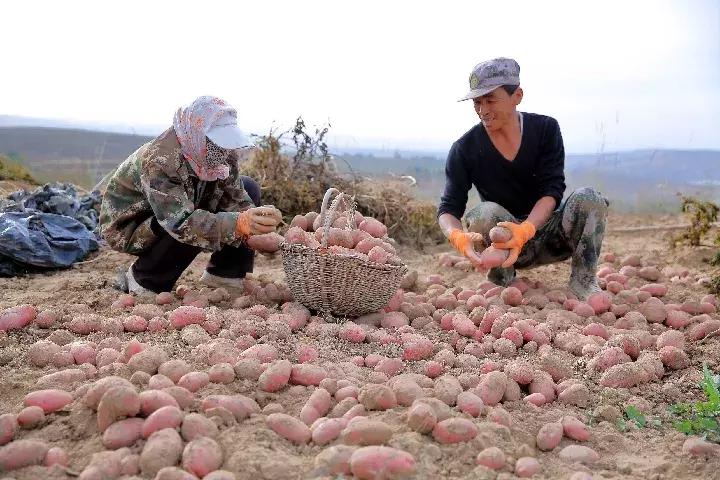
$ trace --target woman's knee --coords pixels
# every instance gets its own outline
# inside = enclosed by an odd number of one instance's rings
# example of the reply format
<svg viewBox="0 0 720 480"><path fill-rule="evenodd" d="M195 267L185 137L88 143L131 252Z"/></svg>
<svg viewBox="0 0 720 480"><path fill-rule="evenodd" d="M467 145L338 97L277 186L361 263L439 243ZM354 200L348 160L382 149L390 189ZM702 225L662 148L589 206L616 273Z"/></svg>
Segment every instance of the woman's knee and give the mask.
<svg viewBox="0 0 720 480"><path fill-rule="evenodd" d="M243 183L244 188L250 197L253 202L256 206L260 206L261 202L261 189L259 184L253 179L251 177L242 175L240 177Z"/></svg>

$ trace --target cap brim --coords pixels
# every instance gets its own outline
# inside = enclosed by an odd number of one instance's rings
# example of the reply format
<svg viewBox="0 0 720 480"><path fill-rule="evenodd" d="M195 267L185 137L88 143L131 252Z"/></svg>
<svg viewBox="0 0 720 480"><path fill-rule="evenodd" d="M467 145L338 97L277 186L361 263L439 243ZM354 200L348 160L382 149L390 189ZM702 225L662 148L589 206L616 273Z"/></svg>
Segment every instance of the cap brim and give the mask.
<svg viewBox="0 0 720 480"><path fill-rule="evenodd" d="M458 100L458 102L476 98L487 94L502 86L503 85L496 85L498 86L493 86L482 88L470 90L466 96Z"/></svg>
<svg viewBox="0 0 720 480"><path fill-rule="evenodd" d="M220 147L227 149L236 149L253 146L253 144L245 134L244 135L237 125L215 126L207 132L207 137L214 143Z"/></svg>

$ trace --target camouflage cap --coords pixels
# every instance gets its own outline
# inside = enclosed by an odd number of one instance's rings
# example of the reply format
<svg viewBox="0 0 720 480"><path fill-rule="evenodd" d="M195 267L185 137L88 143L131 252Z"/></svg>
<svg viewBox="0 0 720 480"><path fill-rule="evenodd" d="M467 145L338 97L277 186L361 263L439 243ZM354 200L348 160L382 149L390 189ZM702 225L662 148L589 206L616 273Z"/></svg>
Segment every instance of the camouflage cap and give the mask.
<svg viewBox="0 0 720 480"><path fill-rule="evenodd" d="M508 58L500 57L477 64L474 68L469 79L470 90L467 95L458 101L462 101L482 96L503 85L520 85L520 80L519 76L520 70L520 66L515 60Z"/></svg>

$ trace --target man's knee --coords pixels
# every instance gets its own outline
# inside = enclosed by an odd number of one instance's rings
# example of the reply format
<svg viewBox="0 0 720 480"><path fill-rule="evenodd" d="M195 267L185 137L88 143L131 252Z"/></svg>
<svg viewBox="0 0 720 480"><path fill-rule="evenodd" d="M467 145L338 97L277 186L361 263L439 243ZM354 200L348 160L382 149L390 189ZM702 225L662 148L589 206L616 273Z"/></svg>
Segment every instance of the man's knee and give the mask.
<svg viewBox="0 0 720 480"><path fill-rule="evenodd" d="M591 187L584 187L576 190L568 197L566 209L569 207L571 211L583 211L587 212L592 211L597 211L606 212L610 202L598 191Z"/></svg>
<svg viewBox="0 0 720 480"><path fill-rule="evenodd" d="M255 180L250 177L242 175L240 177L243 183L244 188L250 197L253 202L256 206L260 206L261 202L261 189L259 184Z"/></svg>
<svg viewBox="0 0 720 480"><path fill-rule="evenodd" d="M482 202L465 214L465 220L469 231L485 233L497 225L498 222L505 221L513 221L513 216L503 207L495 202Z"/></svg>

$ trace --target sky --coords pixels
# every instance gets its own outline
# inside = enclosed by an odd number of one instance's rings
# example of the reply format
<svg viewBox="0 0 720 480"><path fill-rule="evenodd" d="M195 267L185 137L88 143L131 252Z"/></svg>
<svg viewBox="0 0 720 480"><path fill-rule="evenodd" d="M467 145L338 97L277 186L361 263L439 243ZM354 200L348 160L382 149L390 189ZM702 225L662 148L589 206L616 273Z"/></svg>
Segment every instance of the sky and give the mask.
<svg viewBox="0 0 720 480"><path fill-rule="evenodd" d="M443 150L478 121L470 102L456 102L468 90L468 77L475 63L503 55L519 61L524 98L519 110L557 117L569 153L592 153L642 148L720 149L720 0L698 0L450 1L233 1L64 1L8 0L0 2L0 114L126 124L137 128L170 126L175 109L204 94L221 96L238 109L240 128L254 134L290 127L299 114L310 124L330 123L335 146Z"/></svg>

